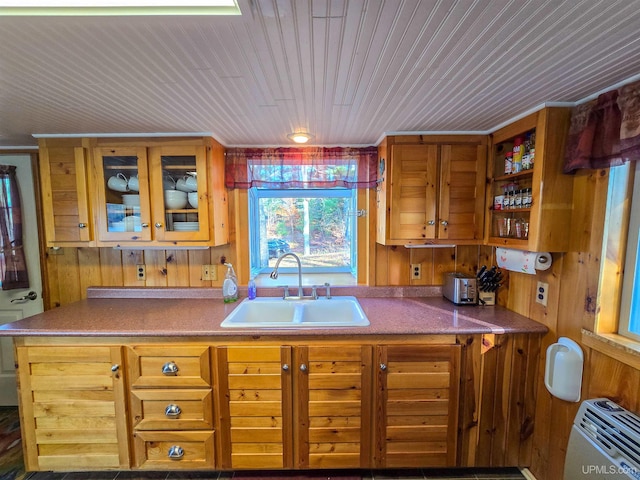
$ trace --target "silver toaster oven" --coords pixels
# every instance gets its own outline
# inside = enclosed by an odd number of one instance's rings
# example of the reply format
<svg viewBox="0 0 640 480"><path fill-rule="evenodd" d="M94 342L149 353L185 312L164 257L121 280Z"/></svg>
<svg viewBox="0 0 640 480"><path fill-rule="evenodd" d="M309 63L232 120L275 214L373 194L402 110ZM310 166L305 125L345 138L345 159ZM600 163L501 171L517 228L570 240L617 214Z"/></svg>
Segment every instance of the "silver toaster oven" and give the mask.
<svg viewBox="0 0 640 480"><path fill-rule="evenodd" d="M477 278L460 273L454 272L444 274L444 283L442 288L443 296L452 302L457 305L477 305Z"/></svg>

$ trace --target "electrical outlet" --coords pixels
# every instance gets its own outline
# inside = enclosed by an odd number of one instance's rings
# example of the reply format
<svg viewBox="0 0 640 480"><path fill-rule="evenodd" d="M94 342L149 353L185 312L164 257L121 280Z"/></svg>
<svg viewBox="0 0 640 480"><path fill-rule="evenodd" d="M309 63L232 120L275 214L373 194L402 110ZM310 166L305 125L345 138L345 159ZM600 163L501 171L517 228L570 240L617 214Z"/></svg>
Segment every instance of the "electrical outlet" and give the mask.
<svg viewBox="0 0 640 480"><path fill-rule="evenodd" d="M415 264L411 264L411 278L414 279L421 279L421 265L422 264L419 263Z"/></svg>
<svg viewBox="0 0 640 480"><path fill-rule="evenodd" d="M137 280L142 281L146 280L146 268L144 264L139 264L136 267Z"/></svg>
<svg viewBox="0 0 640 480"><path fill-rule="evenodd" d="M536 297L536 302L541 304L546 307L547 305L547 300L548 294L549 284L544 282L537 282Z"/></svg>

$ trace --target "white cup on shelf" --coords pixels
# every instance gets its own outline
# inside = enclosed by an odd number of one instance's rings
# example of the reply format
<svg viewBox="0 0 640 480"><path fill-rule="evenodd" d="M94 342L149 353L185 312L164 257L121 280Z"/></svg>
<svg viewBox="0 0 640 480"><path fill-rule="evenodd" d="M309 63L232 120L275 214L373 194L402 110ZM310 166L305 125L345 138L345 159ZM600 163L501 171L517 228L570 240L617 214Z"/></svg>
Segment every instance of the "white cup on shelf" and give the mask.
<svg viewBox="0 0 640 480"><path fill-rule="evenodd" d="M197 191L197 180L193 176L186 175L176 181L176 189L185 192L189 193Z"/></svg>
<svg viewBox="0 0 640 480"><path fill-rule="evenodd" d="M120 192L129 192L128 180L124 174L119 173L116 175L110 177L107 181L107 185L109 189Z"/></svg>
<svg viewBox="0 0 640 480"><path fill-rule="evenodd" d="M135 192L139 192L139 180L137 175L135 176L131 176L128 181L128 187L130 191Z"/></svg>
<svg viewBox="0 0 640 480"><path fill-rule="evenodd" d="M169 175L164 175L163 178L163 188L165 191L168 190L175 190L176 188L176 182L174 178Z"/></svg>

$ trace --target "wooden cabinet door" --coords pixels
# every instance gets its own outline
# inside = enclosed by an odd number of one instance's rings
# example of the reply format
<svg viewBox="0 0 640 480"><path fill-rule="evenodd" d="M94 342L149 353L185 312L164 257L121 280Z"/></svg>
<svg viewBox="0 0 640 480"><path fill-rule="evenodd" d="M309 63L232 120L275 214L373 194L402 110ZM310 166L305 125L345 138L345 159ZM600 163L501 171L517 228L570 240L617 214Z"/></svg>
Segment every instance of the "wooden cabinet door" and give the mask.
<svg viewBox="0 0 640 480"><path fill-rule="evenodd" d="M440 145L440 164L441 172L439 194L439 208L437 224L437 235L438 239L463 240L482 240L483 236L484 216L483 217L486 177L486 145L479 145L475 143L463 144Z"/></svg>
<svg viewBox="0 0 640 480"><path fill-rule="evenodd" d="M94 240L93 231L93 224L89 199L89 178L88 173L89 151L76 139L55 140L51 139L40 139L39 160L43 215L45 231L45 238L47 247L61 246L88 246Z"/></svg>
<svg viewBox="0 0 640 480"><path fill-rule="evenodd" d="M154 234L156 240L180 242L205 241L210 240L209 217L209 202L206 147L202 145L196 146L161 146L149 148L150 187L152 206ZM166 202L165 195L166 190L174 190L168 194L185 195L185 204L172 206ZM184 183L185 178L195 182L195 186L187 188ZM175 189L169 188L173 185Z"/></svg>
<svg viewBox="0 0 640 480"><path fill-rule="evenodd" d="M151 214L149 199L149 186L146 147L119 147L115 146L94 148L94 163L93 161L96 204L96 214L98 238L101 242L129 242L133 243L148 242L152 239L150 224ZM130 188L132 177L137 179L137 191Z"/></svg>
<svg viewBox="0 0 640 480"><path fill-rule="evenodd" d="M460 349L459 345L390 345L377 347L376 403L375 426L375 467L382 468L455 466L457 429Z"/></svg>
<svg viewBox="0 0 640 480"><path fill-rule="evenodd" d="M17 347L17 353L21 414L26 470L31 471L64 471L72 468L81 470L129 469L129 458L123 378L119 366L123 364L121 346L39 346Z"/></svg>
<svg viewBox="0 0 640 480"><path fill-rule="evenodd" d="M427 239L434 238L436 234L438 173L438 145L391 145L391 155L390 174L391 178L390 189L390 236L395 240Z"/></svg>
<svg viewBox="0 0 640 480"><path fill-rule="evenodd" d="M370 424L372 380L372 346L338 346L313 346L296 348L297 401L298 417L297 468L364 468L371 467L371 443L372 433Z"/></svg>
<svg viewBox="0 0 640 480"><path fill-rule="evenodd" d="M217 357L219 368L219 389L221 393L220 416L221 467L227 469L270 469L293 468L293 436L291 362L292 356L291 347L285 346L233 346L217 348Z"/></svg>

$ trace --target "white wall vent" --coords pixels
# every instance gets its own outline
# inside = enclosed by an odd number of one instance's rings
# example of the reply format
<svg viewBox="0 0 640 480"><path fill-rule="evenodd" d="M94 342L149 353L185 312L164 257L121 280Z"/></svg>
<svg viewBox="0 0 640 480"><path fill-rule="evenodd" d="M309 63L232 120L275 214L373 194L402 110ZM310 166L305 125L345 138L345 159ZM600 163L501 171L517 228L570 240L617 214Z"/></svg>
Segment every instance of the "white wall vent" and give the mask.
<svg viewBox="0 0 640 480"><path fill-rule="evenodd" d="M631 479L640 480L640 417L605 398L585 400L581 405L575 418L568 445L564 476L565 480L574 480L578 478L615 480L620 479Z"/></svg>

